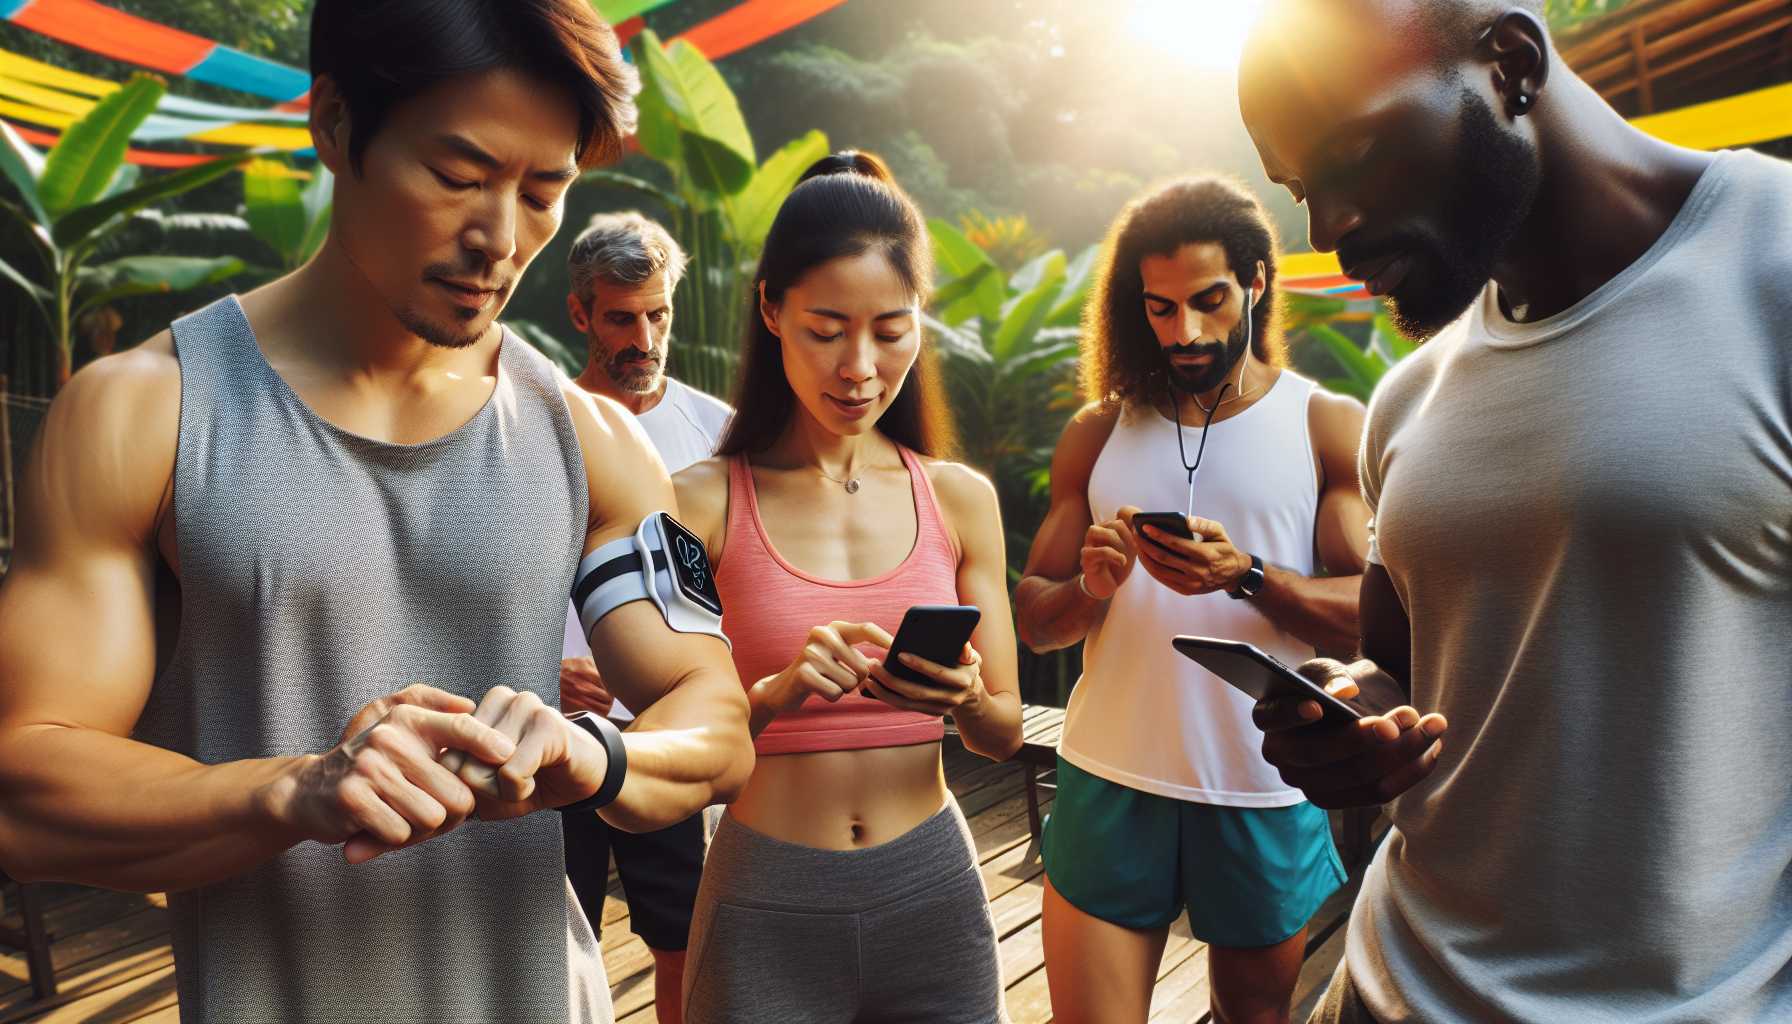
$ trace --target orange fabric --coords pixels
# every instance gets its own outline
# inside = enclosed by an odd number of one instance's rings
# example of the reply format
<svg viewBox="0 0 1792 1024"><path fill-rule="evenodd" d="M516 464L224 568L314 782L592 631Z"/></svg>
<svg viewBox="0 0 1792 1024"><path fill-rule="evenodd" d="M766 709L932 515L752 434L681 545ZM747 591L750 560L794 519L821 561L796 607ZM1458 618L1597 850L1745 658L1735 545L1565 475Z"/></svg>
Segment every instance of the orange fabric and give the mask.
<svg viewBox="0 0 1792 1024"><path fill-rule="evenodd" d="M748 0L694 27L679 37L688 41L713 62L746 48L840 5L846 0Z"/></svg>
<svg viewBox="0 0 1792 1024"><path fill-rule="evenodd" d="M12 21L24 27L112 58L174 73L184 73L209 55L216 45L211 41L122 12L90 0L37 0L12 17Z"/></svg>
<svg viewBox="0 0 1792 1024"><path fill-rule="evenodd" d="M143 166L169 168L182 168L207 162L216 157L200 154L187 154L129 148L126 152L126 161ZM60 138L59 134L37 130L9 121L21 137L32 144L46 148L52 147Z"/></svg>

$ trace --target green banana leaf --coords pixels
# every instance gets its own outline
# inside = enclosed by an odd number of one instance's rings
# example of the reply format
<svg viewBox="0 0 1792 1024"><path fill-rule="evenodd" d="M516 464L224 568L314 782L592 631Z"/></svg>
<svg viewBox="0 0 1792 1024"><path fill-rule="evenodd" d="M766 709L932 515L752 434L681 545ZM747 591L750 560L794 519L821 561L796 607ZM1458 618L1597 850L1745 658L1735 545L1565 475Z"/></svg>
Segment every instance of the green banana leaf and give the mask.
<svg viewBox="0 0 1792 1024"><path fill-rule="evenodd" d="M73 209L56 220L52 229L52 236L58 245L69 246L83 241L115 217L127 215L156 201L186 192L234 170L249 160L252 154L246 152L227 156L202 164L154 177L139 186L97 202Z"/></svg>
<svg viewBox="0 0 1792 1024"><path fill-rule="evenodd" d="M298 264L297 256L306 232L306 218L300 181L294 176L291 162L282 157L251 160L243 169L243 192L246 216L254 235L277 253L283 264L290 267Z"/></svg>
<svg viewBox="0 0 1792 1024"><path fill-rule="evenodd" d="M244 269L243 261L234 257L203 258L149 255L127 256L95 267L83 268L77 276L82 297L73 314L76 319L85 311L118 299L138 295L182 291L230 278Z"/></svg>
<svg viewBox="0 0 1792 1024"><path fill-rule="evenodd" d="M1062 252L1054 251L1041 258L1042 264L1036 276L1037 282L1031 289L1009 301L1002 312L1001 319L992 339L992 353L998 362L1005 362L1030 346L1049 313L1065 279L1066 261Z"/></svg>
<svg viewBox="0 0 1792 1024"><path fill-rule="evenodd" d="M327 237L332 218L333 184L333 173L319 161L312 168L312 178L301 193L301 203L305 218L305 230L302 236L297 254L297 263L301 264L311 259L322 246Z"/></svg>
<svg viewBox="0 0 1792 1024"><path fill-rule="evenodd" d="M805 170L828 153L828 139L819 129L812 131L786 144L764 162L754 174L746 187L724 204L734 242L745 252L756 252L761 249L778 210Z"/></svg>
<svg viewBox="0 0 1792 1024"><path fill-rule="evenodd" d="M635 193L664 206L673 213L685 209L687 205L682 198L645 179L605 168L587 171L580 177L580 183L604 186Z"/></svg>
<svg viewBox="0 0 1792 1024"><path fill-rule="evenodd" d="M1047 316L1046 323L1054 327L1075 327L1080 325L1084 306L1093 288L1094 279L1093 274L1099 255L1099 246L1091 245L1078 254L1070 263L1067 269L1065 282L1056 304Z"/></svg>
<svg viewBox="0 0 1792 1024"><path fill-rule="evenodd" d="M690 43L678 39L666 48L652 31L643 31L631 44L644 85L638 106L644 102L652 108L651 117L643 115L642 146L657 159L672 160L682 154L695 185L720 196L736 193L748 185L757 164L752 139L736 99L715 67ZM678 130L681 154L672 154L665 135L667 115Z"/></svg>
<svg viewBox="0 0 1792 1024"><path fill-rule="evenodd" d="M1366 352L1340 331L1328 325L1314 324L1304 328L1309 335L1322 343L1338 362L1350 379L1368 391L1372 390L1388 366L1378 353Z"/></svg>
<svg viewBox="0 0 1792 1024"><path fill-rule="evenodd" d="M19 193L26 208L39 223L47 226L51 220L39 201L37 182L43 173L44 157L20 136L10 123L0 121L0 169Z"/></svg>
<svg viewBox="0 0 1792 1024"><path fill-rule="evenodd" d="M968 275L981 266L987 265L994 271L969 295L947 306L937 308L936 315L947 324L957 325L972 316L980 316L992 323L1000 322L1002 305L1006 294L1006 284L999 270L985 252L970 241L955 227L944 219L933 218L928 221L928 229L933 242L936 266L945 272L948 281Z"/></svg>
<svg viewBox="0 0 1792 1024"><path fill-rule="evenodd" d="M54 297L46 288L22 274L7 261L0 259L0 275L18 286L38 305L39 310L47 315L47 304L53 301Z"/></svg>
<svg viewBox="0 0 1792 1024"><path fill-rule="evenodd" d="M136 72L125 85L102 98L84 115L69 126L47 156L37 189L42 206L53 220L101 198L123 162L130 137L155 108L165 89L160 79Z"/></svg>

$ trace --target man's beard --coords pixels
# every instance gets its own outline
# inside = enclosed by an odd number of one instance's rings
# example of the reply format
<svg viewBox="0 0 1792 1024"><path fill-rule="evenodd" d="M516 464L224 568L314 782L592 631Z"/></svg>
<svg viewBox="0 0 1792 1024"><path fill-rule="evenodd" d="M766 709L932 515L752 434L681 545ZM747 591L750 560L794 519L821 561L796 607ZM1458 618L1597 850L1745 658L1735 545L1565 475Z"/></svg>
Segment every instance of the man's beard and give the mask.
<svg viewBox="0 0 1792 1024"><path fill-rule="evenodd" d="M397 319L406 330L433 346L449 349L464 349L478 342L485 334L489 323L470 333L466 333L462 324L444 325L430 320L409 308L397 311ZM469 320L478 319L485 311L465 311L472 314L463 318Z"/></svg>
<svg viewBox="0 0 1792 1024"><path fill-rule="evenodd" d="M1399 332L1417 340L1431 337L1461 316L1485 289L1495 267L1530 212L1538 190L1541 173L1536 152L1528 142L1503 130L1485 100L1466 85L1462 91L1460 121L1463 134L1454 186L1447 201L1450 214L1444 235L1410 229L1373 243L1373 251L1364 252L1346 244L1339 254L1346 267L1364 263L1392 252L1404 252L1412 263L1406 277L1389 295L1389 314Z"/></svg>
<svg viewBox="0 0 1792 1024"><path fill-rule="evenodd" d="M645 394L656 391L662 382L666 349L661 345L645 356L631 346L613 355L605 365L605 373L615 386L624 393Z"/></svg>
<svg viewBox="0 0 1792 1024"><path fill-rule="evenodd" d="M1244 356L1246 347L1246 322L1242 319L1224 342L1188 343L1161 349L1166 360L1175 355L1194 356L1211 352L1215 358L1204 368L1184 370L1169 362L1169 381L1175 389L1188 394L1200 395L1218 387L1228 374Z"/></svg>
<svg viewBox="0 0 1792 1024"><path fill-rule="evenodd" d="M430 345L450 349L464 349L478 342L485 334L491 320L504 306L515 280L499 284L497 293L484 309L456 307L449 323L435 322L413 308L395 309L395 316L407 330ZM482 262L473 266L450 263L438 263L427 266L422 273L425 281L435 278L485 278L489 272L489 265ZM476 329L470 330L466 325L482 320L486 322Z"/></svg>

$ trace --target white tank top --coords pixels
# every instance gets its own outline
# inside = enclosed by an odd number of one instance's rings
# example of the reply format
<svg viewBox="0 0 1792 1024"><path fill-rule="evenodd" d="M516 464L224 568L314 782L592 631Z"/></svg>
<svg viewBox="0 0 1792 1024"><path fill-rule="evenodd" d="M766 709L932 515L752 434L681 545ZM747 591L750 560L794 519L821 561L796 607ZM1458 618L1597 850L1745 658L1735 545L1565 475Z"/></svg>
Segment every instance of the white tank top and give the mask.
<svg viewBox="0 0 1792 1024"><path fill-rule="evenodd" d="M1192 802L1239 807L1288 807L1305 799L1260 757L1261 732L1251 722L1252 699L1173 650L1170 639L1184 633L1248 641L1291 666L1314 656L1313 648L1271 624L1250 602L1221 593L1186 597L1166 588L1136 564L1085 643L1083 674L1071 694L1059 751L1065 760L1094 775L1142 791ZM1308 427L1308 403L1315 384L1284 369L1268 393L1243 413L1212 425L1195 487L1194 514L1220 522L1239 549L1303 575L1313 575L1318 482ZM1187 476L1178 457L1175 424L1148 407L1125 409L1093 467L1088 490L1091 514L1100 523L1128 504L1151 512L1187 508ZM1183 427L1183 444L1192 460L1201 441L1199 423Z"/></svg>

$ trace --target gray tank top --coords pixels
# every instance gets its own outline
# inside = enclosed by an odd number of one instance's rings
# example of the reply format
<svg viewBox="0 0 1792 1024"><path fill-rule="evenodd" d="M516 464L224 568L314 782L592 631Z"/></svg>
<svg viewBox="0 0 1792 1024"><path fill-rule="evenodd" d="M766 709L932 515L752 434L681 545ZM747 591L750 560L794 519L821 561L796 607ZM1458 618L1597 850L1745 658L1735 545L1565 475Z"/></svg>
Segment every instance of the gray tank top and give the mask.
<svg viewBox="0 0 1792 1024"><path fill-rule="evenodd" d="M556 706L563 612L587 522L586 476L580 446L549 362L511 334L503 338L495 393L469 423L419 446L377 442L339 429L313 413L265 361L238 301L229 296L173 324L182 395L174 499L180 565L178 638L139 721L136 737L207 763L327 751L351 716L368 702L420 680L477 699L495 683L533 690ZM565 880L559 815L540 813L505 822L471 821L444 837L350 868L337 847L305 842L236 879L169 896L180 1003L184 1021L608 1021L609 999L595 940Z"/></svg>

